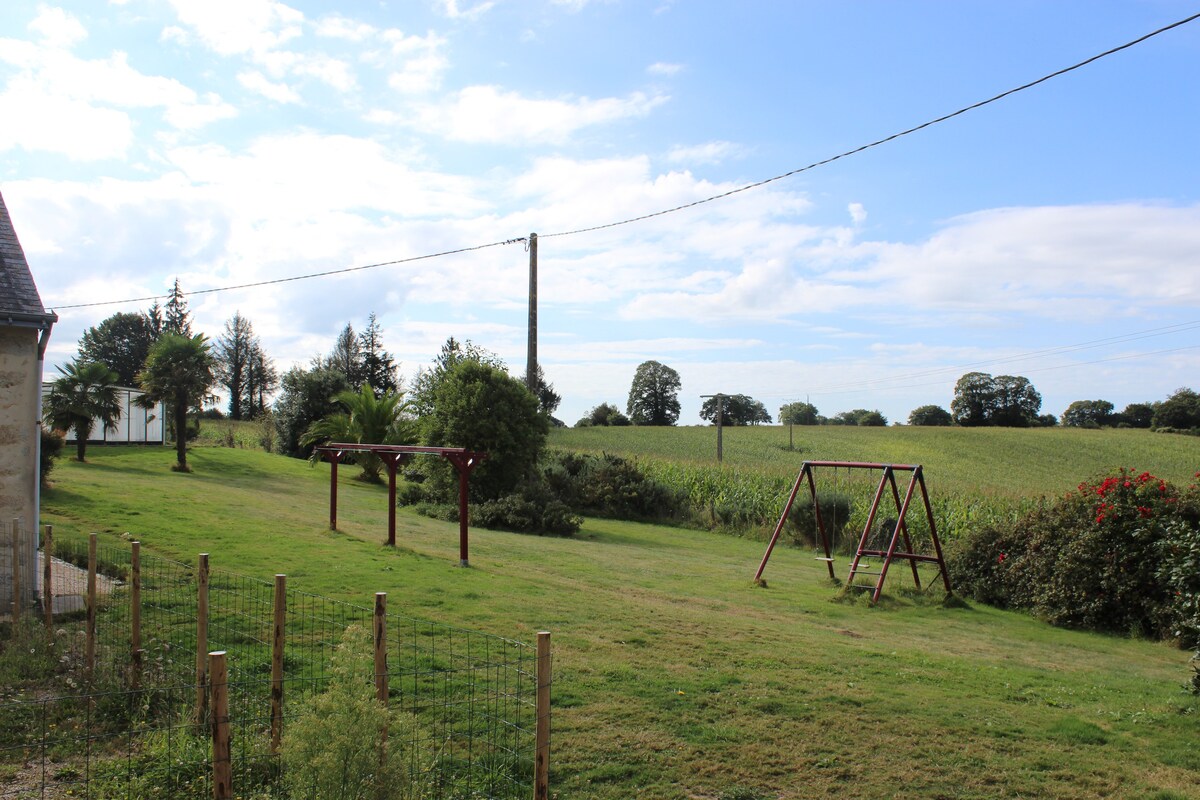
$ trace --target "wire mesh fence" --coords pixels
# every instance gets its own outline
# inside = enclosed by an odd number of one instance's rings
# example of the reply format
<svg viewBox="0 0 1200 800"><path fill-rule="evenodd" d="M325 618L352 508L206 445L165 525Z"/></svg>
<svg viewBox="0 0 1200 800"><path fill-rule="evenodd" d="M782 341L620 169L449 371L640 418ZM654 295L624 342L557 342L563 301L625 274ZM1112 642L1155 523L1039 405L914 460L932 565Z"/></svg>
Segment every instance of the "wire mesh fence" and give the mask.
<svg viewBox="0 0 1200 800"><path fill-rule="evenodd" d="M267 582L208 567L206 556L190 564L144 555L134 542L56 541L42 603L54 612L51 634L29 624L43 611L30 604L27 624L12 624L9 647L46 649L70 695L40 696L0 706L0 797L192 797L213 795L214 733L218 713L228 726L232 783L239 797L325 797L321 782L347 770L320 767L330 756L355 765L353 780L362 784L363 794L337 793L344 797L463 798L529 797L548 753L548 731L539 740L540 716L548 723L548 701L539 708L539 665L549 667L548 634L545 650L509 639L386 612L381 594L374 609L288 589L283 575ZM229 706L216 712L209 653L223 651L229 677L220 683ZM548 691L549 672L540 678Z"/></svg>

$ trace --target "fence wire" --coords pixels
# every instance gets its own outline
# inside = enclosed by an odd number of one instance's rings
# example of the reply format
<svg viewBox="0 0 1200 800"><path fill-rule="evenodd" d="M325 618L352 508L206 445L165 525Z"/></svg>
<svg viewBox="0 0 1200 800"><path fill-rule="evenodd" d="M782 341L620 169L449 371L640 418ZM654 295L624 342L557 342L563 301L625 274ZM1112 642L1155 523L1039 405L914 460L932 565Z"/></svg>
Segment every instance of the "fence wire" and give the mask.
<svg viewBox="0 0 1200 800"><path fill-rule="evenodd" d="M392 613L384 615L386 670L375 669L374 609L288 589L285 594L283 674L277 685L272 679L275 584L214 568L207 572L207 629L199 623L201 566L140 554L140 651L134 649L134 567L128 542L96 544L95 612L87 612L89 543L73 539L53 543L50 601L54 622L50 635L36 625L45 620L43 584L28 594L26 625L10 625L11 638L0 647L43 649L62 672L55 697L42 688L37 696L0 705L0 798L55 797L212 797L210 691L204 671L208 651L226 652L233 783L237 797L314 796L297 784L304 769L286 756L303 750L305 730L324 725L329 738L357 748L390 752L388 780L400 782L381 796L412 798L527 798L533 782L537 712L537 650L521 642ZM377 736L347 716L360 696L386 709L385 733ZM278 727L282 732L282 754L273 747L273 690L281 697ZM383 760L376 755L378 773L364 778L378 781L384 774ZM386 685L386 705L375 702L380 685Z"/></svg>

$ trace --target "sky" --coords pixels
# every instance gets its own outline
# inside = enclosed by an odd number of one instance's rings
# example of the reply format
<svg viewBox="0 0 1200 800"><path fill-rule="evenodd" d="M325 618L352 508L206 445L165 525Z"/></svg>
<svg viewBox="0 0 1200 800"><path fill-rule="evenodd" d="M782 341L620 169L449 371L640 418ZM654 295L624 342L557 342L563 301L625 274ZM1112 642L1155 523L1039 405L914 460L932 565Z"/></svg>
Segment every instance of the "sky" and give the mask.
<svg viewBox="0 0 1200 800"><path fill-rule="evenodd" d="M877 409L898 423L920 404L950 405L956 380L968 371L1027 376L1043 397L1043 413L1059 414L1074 400L1152 402L1196 381L1200 358L1200 21L1192 22L1025 91L870 149L717 200L628 224L572 233L686 205L815 164L1015 88L1200 12L1195 0L1038 0L790 2L691 0L72 0L65 2L4 1L0 10L0 187L46 306L60 314L47 351L49 366L72 360L81 333L117 311L143 311L180 281L197 329L216 339L235 312L247 317L281 371L328 352L347 322L360 331L374 312L406 379L428 365L450 335L500 354L515 377L525 372L529 256L522 238L538 233L538 361L563 400L555 416L571 424L602 401L624 408L637 364L656 359L681 374L681 424L700 424L701 395L742 392L761 401L774 416L783 403L807 399L828 417L855 408ZM404 263L242 289L212 290L396 261Z"/></svg>

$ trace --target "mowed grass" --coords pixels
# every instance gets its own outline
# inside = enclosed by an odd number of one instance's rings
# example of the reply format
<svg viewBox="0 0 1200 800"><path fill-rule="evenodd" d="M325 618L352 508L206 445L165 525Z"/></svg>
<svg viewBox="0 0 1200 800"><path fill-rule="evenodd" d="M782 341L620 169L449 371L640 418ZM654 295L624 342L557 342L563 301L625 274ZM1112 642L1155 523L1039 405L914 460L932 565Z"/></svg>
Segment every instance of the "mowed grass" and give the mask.
<svg viewBox="0 0 1200 800"><path fill-rule="evenodd" d="M723 428L723 460L725 472L744 471L793 478L804 460L858 461L923 465L931 490L945 494L998 495L1008 497L1054 496L1070 490L1082 479L1123 466L1152 471L1157 476L1186 484L1200 468L1200 437L1127 429L1086 430L1075 428L1014 429L1010 428L797 426L791 429L795 450L789 450L789 430L785 425ZM647 461L665 461L697 468L716 465L716 430L712 425L668 428L608 427L554 429L549 443L565 449L630 456Z"/></svg>
<svg viewBox="0 0 1200 800"><path fill-rule="evenodd" d="M342 477L338 533L327 529L328 468L248 450L197 448L190 453L194 474L171 473L172 451L158 448L92 448L87 465L60 460L54 488L43 494L44 519L67 537L98 530L109 543L128 530L152 552L192 562L198 552L210 552L214 567L268 580L276 571L289 574L289 587L367 605L375 591L388 591L388 610L529 641L536 630L552 630L554 649L552 791L557 798L697 800L834 797L1200 797L1200 705L1183 691L1187 655L1169 645L1053 629L1028 617L983 606L953 607L905 592L901 569L879 608L839 597L810 552L778 548L765 574L769 589L751 585L763 546L758 542L699 531L589 519L578 537L563 540L473 529L470 569L457 568L457 527L400 511L397 549L385 548L386 490Z"/></svg>

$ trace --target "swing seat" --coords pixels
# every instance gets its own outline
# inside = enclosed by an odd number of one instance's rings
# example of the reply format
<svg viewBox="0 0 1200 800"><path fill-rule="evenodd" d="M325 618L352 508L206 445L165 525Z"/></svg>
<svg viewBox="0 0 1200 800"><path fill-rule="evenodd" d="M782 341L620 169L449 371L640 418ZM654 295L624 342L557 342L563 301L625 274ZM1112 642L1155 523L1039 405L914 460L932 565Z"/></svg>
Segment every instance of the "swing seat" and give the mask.
<svg viewBox="0 0 1200 800"><path fill-rule="evenodd" d="M831 563L835 561L835 559L830 557L815 557L814 560L822 561Z"/></svg>

